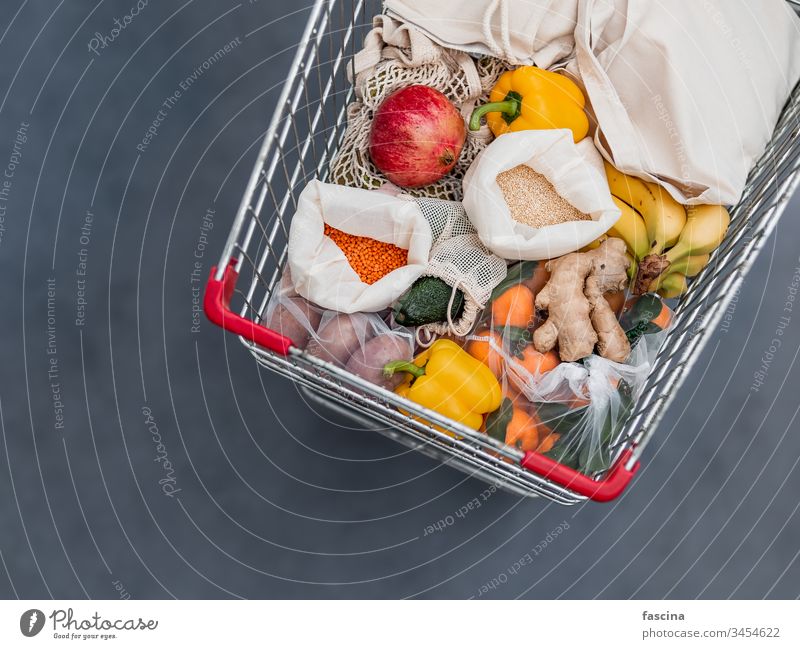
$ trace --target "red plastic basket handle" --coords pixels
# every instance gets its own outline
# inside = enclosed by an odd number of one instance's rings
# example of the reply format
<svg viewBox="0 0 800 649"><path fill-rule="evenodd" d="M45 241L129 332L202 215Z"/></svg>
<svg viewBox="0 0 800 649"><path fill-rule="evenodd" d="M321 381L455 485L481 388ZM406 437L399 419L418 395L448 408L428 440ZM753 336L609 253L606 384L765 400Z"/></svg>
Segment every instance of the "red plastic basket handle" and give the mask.
<svg viewBox="0 0 800 649"><path fill-rule="evenodd" d="M239 274L235 269L235 260L231 259L226 269L221 280L215 280L216 267L212 268L206 288L204 299L204 310L210 321L227 330L274 352L286 355L293 344L291 340L275 331L246 319L230 310L230 301Z"/></svg>
<svg viewBox="0 0 800 649"><path fill-rule="evenodd" d="M627 449L622 454L603 480L597 481L590 478L541 454L533 452L528 452L520 463L523 467L556 483L572 490L597 502L607 502L615 499L623 492L640 466L638 461L629 469L625 468L632 455L632 449Z"/></svg>

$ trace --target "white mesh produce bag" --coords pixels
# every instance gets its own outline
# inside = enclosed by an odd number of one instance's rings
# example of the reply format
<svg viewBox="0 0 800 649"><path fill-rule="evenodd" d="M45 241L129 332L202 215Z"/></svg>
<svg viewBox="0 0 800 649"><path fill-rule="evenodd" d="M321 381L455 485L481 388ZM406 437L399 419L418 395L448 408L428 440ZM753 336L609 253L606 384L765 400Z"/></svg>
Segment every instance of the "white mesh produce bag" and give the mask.
<svg viewBox="0 0 800 649"><path fill-rule="evenodd" d="M462 315L454 322L450 317L450 307L447 322L424 325L418 328L417 339L421 344L435 335L449 334L462 337L470 332L476 320L488 301L494 288L507 276L507 266L505 260L491 253L481 242L462 205L458 202L428 199L421 199L416 201L430 225L434 240L428 265L423 275L439 278L453 288L453 298L457 289L464 293L465 305Z"/></svg>
<svg viewBox="0 0 800 649"><path fill-rule="evenodd" d="M347 106L347 125L343 140L330 167L329 179L334 183L368 189L378 189L387 181L370 160L368 150L373 113L384 99L395 90L415 84L426 85L442 92L468 118L478 99L485 100L499 77L509 67L500 60L487 57L476 61L464 52L443 48L418 30L385 15L373 18L373 28L365 39L364 48L355 55L348 71L355 88L356 100ZM467 138L456 166L447 176L430 185L406 190L410 195L455 200L461 199L461 179L474 158L493 137L487 126L478 131L467 131Z"/></svg>

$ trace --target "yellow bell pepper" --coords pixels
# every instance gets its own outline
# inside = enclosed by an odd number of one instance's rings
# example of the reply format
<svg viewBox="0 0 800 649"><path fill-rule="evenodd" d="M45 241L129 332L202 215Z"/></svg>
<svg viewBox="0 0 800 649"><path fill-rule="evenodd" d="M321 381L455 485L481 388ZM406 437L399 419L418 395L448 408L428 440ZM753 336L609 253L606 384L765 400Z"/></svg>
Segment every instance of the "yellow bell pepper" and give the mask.
<svg viewBox="0 0 800 649"><path fill-rule="evenodd" d="M399 360L390 362L384 366L385 375L390 376L399 371L408 372L408 377L394 392L475 430L481 429L484 415L496 410L502 402L502 390L495 376L487 366L471 356L451 340L441 339L415 358L413 362Z"/></svg>
<svg viewBox="0 0 800 649"><path fill-rule="evenodd" d="M491 93L487 104L477 107L472 114L469 126L471 130L479 130L481 118L486 114L486 122L493 133L497 136L510 132L535 129L572 129L575 143L581 140L588 134L589 124L584 108L586 101L581 89L566 76L531 66L523 66L502 74Z"/></svg>

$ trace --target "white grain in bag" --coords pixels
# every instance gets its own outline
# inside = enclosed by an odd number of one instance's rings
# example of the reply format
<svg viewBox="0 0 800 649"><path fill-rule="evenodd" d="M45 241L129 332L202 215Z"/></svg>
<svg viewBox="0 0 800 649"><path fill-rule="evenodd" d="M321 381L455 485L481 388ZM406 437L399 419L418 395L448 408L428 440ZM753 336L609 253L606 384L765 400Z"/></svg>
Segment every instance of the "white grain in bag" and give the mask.
<svg viewBox="0 0 800 649"><path fill-rule="evenodd" d="M601 157L590 138L574 143L572 131L564 129L518 131L499 136L477 157L464 178L464 206L483 244L495 254L509 260L543 260L555 258L575 251L591 243L610 229L621 215L611 197ZM499 175L523 163L542 175L551 183L558 194L589 219L570 221L538 228L514 220L497 179Z"/></svg>

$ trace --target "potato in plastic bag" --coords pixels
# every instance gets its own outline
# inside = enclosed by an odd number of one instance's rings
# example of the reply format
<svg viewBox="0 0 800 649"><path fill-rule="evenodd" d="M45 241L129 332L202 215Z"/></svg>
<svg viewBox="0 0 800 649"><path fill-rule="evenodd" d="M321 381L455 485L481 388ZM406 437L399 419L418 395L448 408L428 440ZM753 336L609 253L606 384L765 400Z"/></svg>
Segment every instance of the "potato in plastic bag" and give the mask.
<svg viewBox="0 0 800 649"><path fill-rule="evenodd" d="M393 322L389 314L369 313L344 314L322 309L298 296L289 284L284 283L274 294L267 307L265 322L267 326L292 339L296 345L312 355L346 369L357 376L377 385L391 390L402 382L403 374L388 377L383 376L383 365L394 360L413 360L415 343L412 331Z"/></svg>

